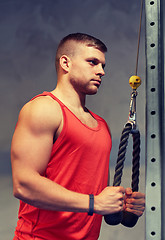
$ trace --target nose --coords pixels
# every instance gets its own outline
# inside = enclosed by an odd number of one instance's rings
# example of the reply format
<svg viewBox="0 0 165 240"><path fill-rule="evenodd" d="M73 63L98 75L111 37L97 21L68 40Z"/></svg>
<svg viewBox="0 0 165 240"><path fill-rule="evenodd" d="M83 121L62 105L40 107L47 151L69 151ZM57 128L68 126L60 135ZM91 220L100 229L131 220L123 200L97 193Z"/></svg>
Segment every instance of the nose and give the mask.
<svg viewBox="0 0 165 240"><path fill-rule="evenodd" d="M105 72L102 65L103 64L99 65L98 70L98 71L97 75L101 76L101 77L105 75Z"/></svg>

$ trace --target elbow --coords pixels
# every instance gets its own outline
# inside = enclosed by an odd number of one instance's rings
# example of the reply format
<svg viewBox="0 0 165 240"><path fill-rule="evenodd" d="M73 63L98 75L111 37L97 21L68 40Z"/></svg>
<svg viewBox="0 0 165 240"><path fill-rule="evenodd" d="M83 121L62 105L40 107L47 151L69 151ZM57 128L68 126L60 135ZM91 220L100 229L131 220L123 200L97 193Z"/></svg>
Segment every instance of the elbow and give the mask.
<svg viewBox="0 0 165 240"><path fill-rule="evenodd" d="M13 182L13 196L18 199L28 204L35 205L35 200L34 195L36 194L33 194L31 188L29 184L29 182L28 182L23 179L20 180L16 179Z"/></svg>
<svg viewBox="0 0 165 240"><path fill-rule="evenodd" d="M17 184L13 184L13 196L18 199L22 200L24 195L23 190L20 184L18 182Z"/></svg>
<svg viewBox="0 0 165 240"><path fill-rule="evenodd" d="M22 182L18 181L16 183L16 180L13 184L13 196L18 199L23 201L26 202L28 201L28 196L26 187Z"/></svg>
<svg viewBox="0 0 165 240"><path fill-rule="evenodd" d="M25 203L29 204L35 207L40 207L40 205L38 205L38 200L39 202L38 198L36 198L35 194L33 194L27 183L23 182L18 182L13 184L13 196L18 199L24 202Z"/></svg>

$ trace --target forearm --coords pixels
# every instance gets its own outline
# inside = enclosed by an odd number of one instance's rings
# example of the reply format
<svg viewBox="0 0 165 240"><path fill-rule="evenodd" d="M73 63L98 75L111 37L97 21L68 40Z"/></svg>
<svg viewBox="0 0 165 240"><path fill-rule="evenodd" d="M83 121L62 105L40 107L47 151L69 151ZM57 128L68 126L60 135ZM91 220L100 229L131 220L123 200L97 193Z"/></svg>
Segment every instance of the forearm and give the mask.
<svg viewBox="0 0 165 240"><path fill-rule="evenodd" d="M81 212L88 212L89 206L89 196L86 194L77 193L72 191L70 191L56 183L46 178L41 176L37 173L33 173L27 174L26 172L26 178L24 177L20 177L19 180L15 181L14 188L14 196L27 203L36 207L48 210L62 211Z"/></svg>
<svg viewBox="0 0 165 240"><path fill-rule="evenodd" d="M14 196L23 201L31 205L42 209L56 211L82 212L89 212L89 194L83 194L71 191L56 183L42 176L37 172L28 167L23 166L19 165L19 167L13 164L13 178ZM123 203L123 195L125 191L123 187L107 187L98 195L94 195L94 212L98 214L104 215L117 212L122 210Z"/></svg>

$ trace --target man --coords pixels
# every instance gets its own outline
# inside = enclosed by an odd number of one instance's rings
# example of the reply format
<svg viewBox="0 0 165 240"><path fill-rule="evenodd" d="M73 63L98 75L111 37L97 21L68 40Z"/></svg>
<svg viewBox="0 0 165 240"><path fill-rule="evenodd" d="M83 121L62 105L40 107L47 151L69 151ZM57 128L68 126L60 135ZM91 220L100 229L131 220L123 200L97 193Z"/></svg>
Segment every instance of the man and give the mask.
<svg viewBox="0 0 165 240"><path fill-rule="evenodd" d="M107 187L108 177L109 158L111 147L111 136L106 122L100 117L88 110L85 106L85 99L87 94L90 95L96 94L101 83L101 79L104 75L105 57L106 47L100 40L85 34L78 33L67 35L60 43L56 55L57 85L55 89L51 92L46 92L34 98L22 108L13 137L11 149L11 154L13 177L13 186L14 196L20 199L19 219L17 225L14 239L38 240L83 239L94 240L98 239L102 219L102 215L114 213L124 210L132 212L141 217L144 210L144 194L140 193L132 193L131 189L124 189L122 186L118 187Z"/></svg>

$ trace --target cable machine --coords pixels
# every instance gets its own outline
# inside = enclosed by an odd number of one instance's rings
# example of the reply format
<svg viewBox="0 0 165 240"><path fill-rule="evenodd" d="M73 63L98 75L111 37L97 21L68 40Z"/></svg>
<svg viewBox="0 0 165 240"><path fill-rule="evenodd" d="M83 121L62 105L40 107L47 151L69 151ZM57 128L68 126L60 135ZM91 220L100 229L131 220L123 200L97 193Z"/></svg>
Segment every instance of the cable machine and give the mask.
<svg viewBox="0 0 165 240"><path fill-rule="evenodd" d="M164 225L165 217L165 181L164 172L165 174L164 151L164 90L164 64L163 57L164 59L163 47L164 43L163 42L163 0L145 0L146 32L146 236L145 240L165 240L165 229Z"/></svg>

